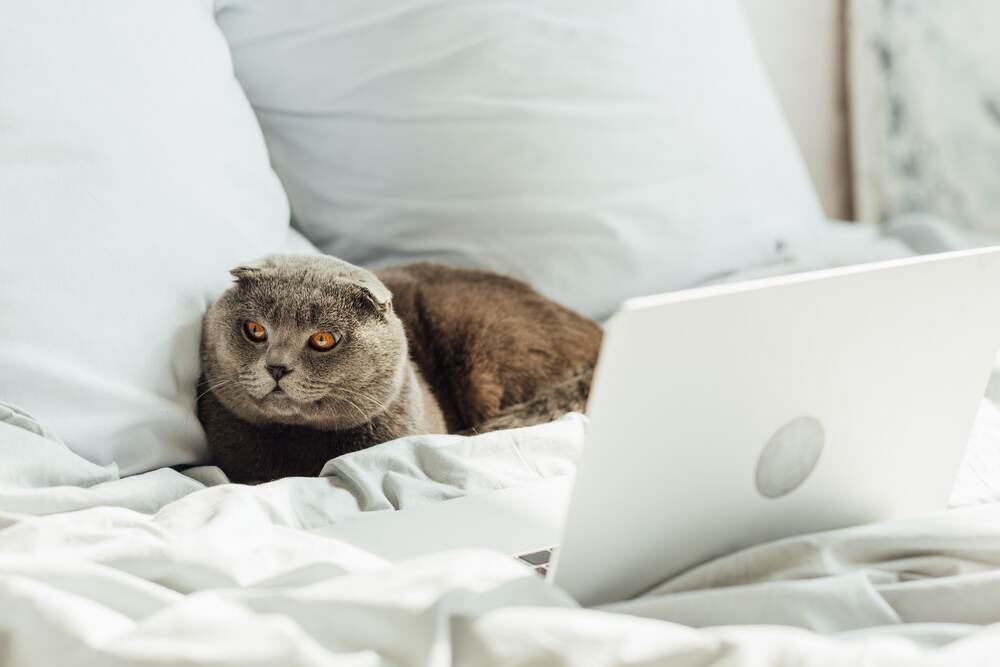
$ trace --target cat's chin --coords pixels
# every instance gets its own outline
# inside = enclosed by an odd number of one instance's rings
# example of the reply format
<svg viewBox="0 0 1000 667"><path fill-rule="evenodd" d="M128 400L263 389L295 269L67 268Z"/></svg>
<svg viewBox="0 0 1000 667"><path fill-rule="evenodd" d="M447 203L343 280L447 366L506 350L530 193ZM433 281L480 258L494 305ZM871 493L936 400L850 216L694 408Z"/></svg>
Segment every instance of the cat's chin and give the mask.
<svg viewBox="0 0 1000 667"><path fill-rule="evenodd" d="M356 423L342 423L342 420L327 413L328 406L323 405L323 401L303 401L283 390L278 389L270 392L261 398L255 399L257 415L254 415L254 421L261 423L280 423L310 427L319 430L327 430L354 427Z"/></svg>
<svg viewBox="0 0 1000 667"><path fill-rule="evenodd" d="M303 426L322 431L350 430L362 426L375 415L363 413L359 407L345 399L334 396L325 396L318 399L311 398L303 400L294 389L290 392L280 388L275 388L262 395L256 395L247 389L240 400L231 394L221 401L235 416L250 423L263 425L276 424Z"/></svg>
<svg viewBox="0 0 1000 667"><path fill-rule="evenodd" d="M270 391L262 396L256 396L248 391L242 400L223 401L227 408L240 418L253 423L260 424L275 423L298 424L303 425L309 421L308 413L308 406L298 400L286 391L279 389Z"/></svg>
<svg viewBox="0 0 1000 667"><path fill-rule="evenodd" d="M303 404L287 392L279 389L270 392L263 397L257 400L258 404L265 413L283 414L281 415L300 414L303 412Z"/></svg>
<svg viewBox="0 0 1000 667"><path fill-rule="evenodd" d="M263 400L272 402L277 401L290 401L292 400L290 396L284 390L276 388L270 392L265 396Z"/></svg>

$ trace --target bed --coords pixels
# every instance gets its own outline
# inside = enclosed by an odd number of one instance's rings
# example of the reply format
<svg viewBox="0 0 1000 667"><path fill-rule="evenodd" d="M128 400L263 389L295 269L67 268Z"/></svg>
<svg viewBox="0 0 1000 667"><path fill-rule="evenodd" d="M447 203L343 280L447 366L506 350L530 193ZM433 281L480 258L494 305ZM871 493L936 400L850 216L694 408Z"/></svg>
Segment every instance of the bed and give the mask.
<svg viewBox="0 0 1000 667"><path fill-rule="evenodd" d="M504 553L453 550L392 564L330 535L339 523L472 494L485 494L571 473L587 432L586 418L575 413L551 424L472 437L422 436L393 441L331 461L318 478L293 478L256 486L231 485L216 467L184 465L198 458L193 444L165 463L156 438L108 425L143 409L171 423L178 441L197 443L192 404L196 367L197 324L206 297L187 282L153 283L156 303L194 292L179 315L192 359L154 378L184 400L160 401L162 393L132 394L80 367L70 382L55 372L72 364L50 364L28 378L38 393L56 394L79 413L55 425L4 401L20 387L0 376L0 665L628 665L993 664L1000 643L1000 453L1000 372L993 374L947 512L783 540L719 558L676 577L638 600L586 610ZM135 285L168 271L182 255L187 278L224 276L226 264L278 243L287 231L288 208L246 99L220 95L217 74L236 89L222 36L186 15L205 11L200 2L128 5L133 26L154 26L148 41L159 43L163 21L187 38L182 55L196 61L178 84L195 86L155 97L154 75L175 75L176 48L110 72L123 90L142 89L149 99L114 98L127 109L115 117L82 85L71 111L75 123L113 126L155 118L136 153L134 136L122 136L114 146L78 150L77 128L43 124L55 103L42 97L41 111L9 116L30 129L11 146L41 137L34 165L78 165L57 181L85 185L98 172L81 158L113 148L139 161L117 166L115 185L62 193L66 227L58 235L43 227L27 247L48 249L29 263L0 262L0 285L51 256L72 268L55 281L22 283L25 304L43 289L72 295L74 283L87 284L95 264L134 272ZM829 216L849 218L851 197L842 73L842 1L746 0L761 49ZM829 224L815 240L827 265L884 259L912 252L912 246L873 227ZM80 23L104 15L105 40L124 50L131 31L119 30L125 5L103 1L97 9L68 20L42 16L54 47L75 43ZM113 212L136 210L173 235L165 249L133 229L134 216L117 220L92 206L96 192L129 192L135 201L113 196ZM77 228L121 241L130 253L93 255L79 250ZM0 58L0 75L21 84L30 103L39 84L19 57ZM733 280L821 266L805 260L730 273L718 279ZM25 187L25 220L49 205L48 179L37 192ZM82 456L56 433L85 426L92 456ZM18 151L0 151L0 181L21 183L25 165L3 162ZM233 142L197 163L187 152L231 134ZM59 61L26 36L24 50L44 54L29 63L41 71ZM139 443L126 458L99 437L102 431ZM21 369L22 348L0 346L0 368ZM128 400L117 412L89 391L108 390ZM21 307L20 295L0 290L0 307ZM172 135L162 132L179 113L188 124ZM125 282L114 272L101 285L111 293ZM126 351L142 362L150 353L146 345ZM72 240L61 255L47 250L62 238ZM178 185L196 169L199 182L186 190ZM65 87L54 86L53 101L69 97ZM51 159L60 136L70 148ZM914 228L940 241L940 228ZM235 130L253 125L252 142ZM96 83L117 91L98 70ZM70 77L86 82L87 66ZM193 257L194 238L207 250ZM173 160L148 160L158 150ZM131 309L135 321L148 313Z"/></svg>
<svg viewBox="0 0 1000 667"><path fill-rule="evenodd" d="M574 413L552 424L474 437L424 436L395 441L332 461L318 478L286 479L254 487L223 484L220 471L207 466L180 472L170 468L103 482L105 472L72 455L26 415L0 406L0 469L37 464L65 483L48 487L4 484L0 491L0 660L9 665L211 664L216 665L447 665L520 664L663 665L990 664L1000 641L993 626L1000 617L1000 409L996 404L985 400L948 510L939 514L781 540L711 561L672 579L640 599L587 610L507 555L485 551L447 551L394 564L316 531L347 520L470 494L488 493L571 472L586 430L586 419Z"/></svg>
<svg viewBox="0 0 1000 667"><path fill-rule="evenodd" d="M43 425L12 406L0 406L0 471L7 471L0 492L0 654L4 664L427 665L657 664L664 665L989 664L1000 642L992 625L1000 619L1000 407L987 397L983 402L947 512L799 537L754 547L704 564L671 579L639 599L586 610L508 555L489 551L452 550L391 564L337 537L336 525L452 498L526 486L541 479L571 474L586 432L586 418L576 413L542 426L475 436L418 436L388 443L330 461L319 478L292 478L255 486L230 485L217 467L164 468L122 478L73 454ZM869 259L901 252L898 243L862 227L836 227L826 242L844 258Z"/></svg>

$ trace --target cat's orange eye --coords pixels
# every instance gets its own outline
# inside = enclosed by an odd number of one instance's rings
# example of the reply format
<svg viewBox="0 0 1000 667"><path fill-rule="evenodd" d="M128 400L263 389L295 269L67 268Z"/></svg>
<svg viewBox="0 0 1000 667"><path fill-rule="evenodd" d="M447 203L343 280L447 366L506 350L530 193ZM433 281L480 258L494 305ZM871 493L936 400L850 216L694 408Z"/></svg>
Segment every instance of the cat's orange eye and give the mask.
<svg viewBox="0 0 1000 667"><path fill-rule="evenodd" d="M267 340L267 329L255 321L244 321L243 328L244 332L248 339L254 342L263 342Z"/></svg>
<svg viewBox="0 0 1000 667"><path fill-rule="evenodd" d="M327 351L331 349L339 343L342 337L339 332L331 331L317 332L310 336L309 340L309 344L314 350L321 351Z"/></svg>

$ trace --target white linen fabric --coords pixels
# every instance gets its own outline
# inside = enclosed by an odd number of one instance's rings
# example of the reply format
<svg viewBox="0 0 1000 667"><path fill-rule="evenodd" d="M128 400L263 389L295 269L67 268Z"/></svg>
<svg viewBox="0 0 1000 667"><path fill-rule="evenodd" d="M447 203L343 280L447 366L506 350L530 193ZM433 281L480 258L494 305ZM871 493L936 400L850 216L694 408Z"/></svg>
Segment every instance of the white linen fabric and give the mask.
<svg viewBox="0 0 1000 667"><path fill-rule="evenodd" d="M584 418L572 415L549 425L473 437L429 436L399 440L342 457L326 469L327 478L292 478L253 487L233 485L207 486L170 468L111 482L92 467L93 487L47 487L0 479L0 634L4 639L4 665L149 665L153 664L270 665L486 665L501 664L676 665L989 664L1000 649L1000 634L989 624L1000 623L1000 488L993 487L989 502L935 515L782 540L715 560L672 580L641 600L585 610L508 556L482 551L445 552L392 565L349 544L302 530L332 524L367 510L383 510L525 483L571 470L582 443ZM60 477L83 479L84 465L53 454L43 435L0 421L0 471L9 465L47 462ZM976 433L1000 435L1000 409L986 403ZM970 451L999 449L1000 440L973 442ZM13 451L6 446L18 437L39 446Z"/></svg>
<svg viewBox="0 0 1000 667"><path fill-rule="evenodd" d="M230 280L227 269L279 247L288 232L288 203L272 169L254 115L233 74L229 52L206 0L94 0L89 2L16 0L4 3L0 33L0 398L24 407L57 432L68 448L105 470L132 473L200 459L204 452L204 436L193 412L201 316L207 303Z"/></svg>
<svg viewBox="0 0 1000 667"><path fill-rule="evenodd" d="M391 511L462 495L518 486L572 471L584 440L585 419L575 414L548 425L477 436L421 436L388 443L330 461L320 478L286 479L255 487L228 485L218 469L160 470L118 480L116 471L82 460L30 416L12 406L0 406L0 633L5 667L42 664L157 665L529 665L550 664L704 666L887 664L991 664L1000 650L998 599L1000 574L1000 408L985 400L952 496L953 509L942 514L787 539L727 556L677 577L639 600L585 610L506 556L487 552L447 552L392 565L347 543L312 533L367 512ZM825 241L840 261L896 256L906 249L868 227L831 227Z"/></svg>
<svg viewBox="0 0 1000 667"><path fill-rule="evenodd" d="M736 0L506 0L502 2L399 0L219 0L217 19L231 46L237 73L262 125L275 167L287 189L297 226L324 251L366 266L422 259L483 268L523 278L551 297L595 318L607 317L623 298L691 286L709 277L818 250L809 240L821 218L817 197L757 55L742 8Z"/></svg>

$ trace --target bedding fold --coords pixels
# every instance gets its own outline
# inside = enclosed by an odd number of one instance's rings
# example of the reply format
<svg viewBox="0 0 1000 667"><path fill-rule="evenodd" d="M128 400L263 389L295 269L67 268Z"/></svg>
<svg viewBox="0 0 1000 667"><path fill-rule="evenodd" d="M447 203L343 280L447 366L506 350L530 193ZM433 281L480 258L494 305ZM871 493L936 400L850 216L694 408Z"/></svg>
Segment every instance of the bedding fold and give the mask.
<svg viewBox="0 0 1000 667"><path fill-rule="evenodd" d="M1000 593L1000 502L974 504L934 515L787 539L720 558L674 578L638 600L586 610L506 555L481 551L444 552L393 564L343 542L311 533L307 529L355 517L365 511L391 511L459 495L515 486L572 469L582 443L586 419L574 414L552 424L474 437L432 436L395 441L330 462L321 478L291 478L257 486L204 484L220 476L204 469L190 476L168 469L135 477L96 483L87 488L0 485L0 626L6 648L0 664L127 665L196 663L218 665L477 665L510 664L674 665L843 664L860 661L922 665L991 660L1000 648L1000 611L988 602ZM997 450L1000 439L984 440L1000 422L1000 410L986 402L969 452L973 461ZM1000 496L988 486L956 491L958 497L1000 501Z"/></svg>

